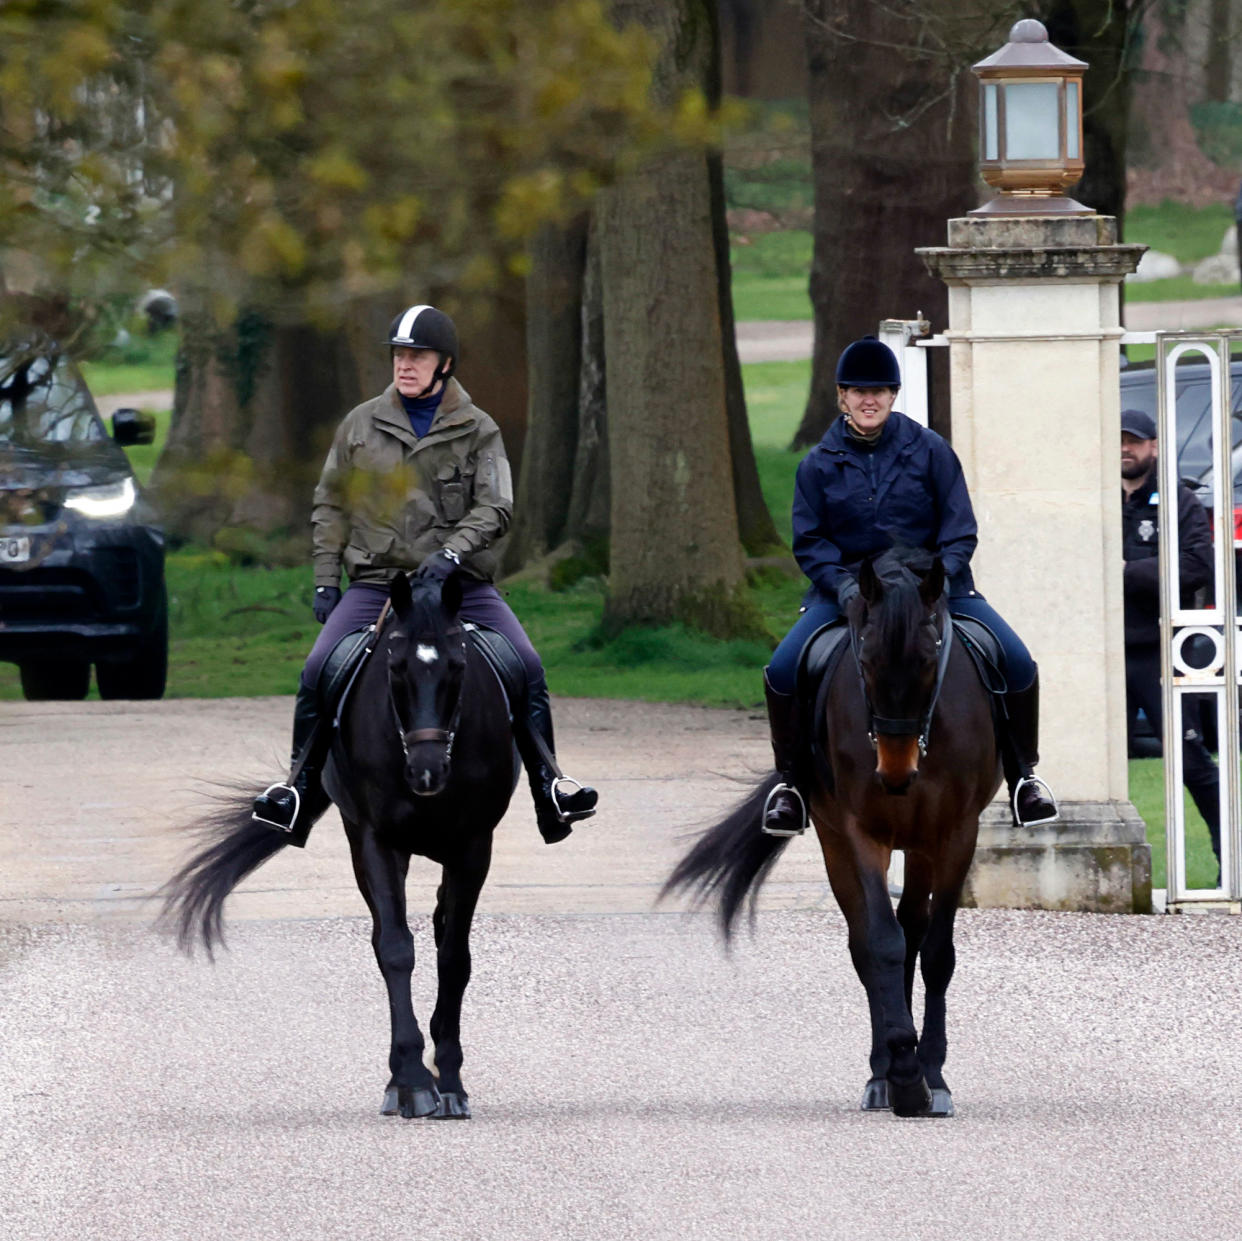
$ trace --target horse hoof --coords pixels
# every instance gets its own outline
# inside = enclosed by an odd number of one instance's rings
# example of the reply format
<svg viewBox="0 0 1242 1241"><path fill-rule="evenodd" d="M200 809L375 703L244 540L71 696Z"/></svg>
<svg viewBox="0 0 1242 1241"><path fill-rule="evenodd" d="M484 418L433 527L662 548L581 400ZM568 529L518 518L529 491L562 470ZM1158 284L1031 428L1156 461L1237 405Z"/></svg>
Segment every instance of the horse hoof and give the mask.
<svg viewBox="0 0 1242 1241"><path fill-rule="evenodd" d="M932 1105L932 1096L924 1078L920 1077L914 1081L906 1084L889 1082L889 1092L894 1114L900 1117L915 1117L927 1115Z"/></svg>
<svg viewBox="0 0 1242 1241"><path fill-rule="evenodd" d="M443 1092L440 1096L440 1101L433 1115L434 1119L453 1119L466 1120L471 1118L467 1095L463 1092Z"/></svg>
<svg viewBox="0 0 1242 1241"><path fill-rule="evenodd" d="M439 1092L433 1087L429 1089L390 1086L386 1091L380 1111L381 1115L390 1116L398 1115L407 1119L429 1116L437 1111L440 1101Z"/></svg>
<svg viewBox="0 0 1242 1241"><path fill-rule="evenodd" d="M955 1112L950 1092L947 1088L934 1088L931 1092L931 1103L926 1115L933 1118L947 1118L955 1116Z"/></svg>
<svg viewBox="0 0 1242 1241"><path fill-rule="evenodd" d="M886 1079L872 1078L866 1084L860 1107L862 1111L879 1110L891 1110L889 1087Z"/></svg>

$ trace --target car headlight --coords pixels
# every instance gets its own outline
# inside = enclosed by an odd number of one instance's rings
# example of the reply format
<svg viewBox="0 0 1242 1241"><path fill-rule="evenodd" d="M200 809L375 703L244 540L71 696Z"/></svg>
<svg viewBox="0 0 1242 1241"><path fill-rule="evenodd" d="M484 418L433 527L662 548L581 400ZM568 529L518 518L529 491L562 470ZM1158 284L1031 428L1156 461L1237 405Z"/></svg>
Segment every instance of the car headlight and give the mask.
<svg viewBox="0 0 1242 1241"><path fill-rule="evenodd" d="M65 497L64 507L77 511L90 518L112 518L121 516L133 507L136 497L136 490L132 478L126 478L118 483L74 489Z"/></svg>

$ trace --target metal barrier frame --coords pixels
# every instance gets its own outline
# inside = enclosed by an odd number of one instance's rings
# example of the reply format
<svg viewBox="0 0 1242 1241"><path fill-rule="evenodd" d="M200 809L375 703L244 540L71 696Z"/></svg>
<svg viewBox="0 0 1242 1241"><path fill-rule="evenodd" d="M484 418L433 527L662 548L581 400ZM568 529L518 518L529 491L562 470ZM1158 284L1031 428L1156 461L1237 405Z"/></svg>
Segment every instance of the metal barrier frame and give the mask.
<svg viewBox="0 0 1242 1241"><path fill-rule="evenodd" d="M1171 911L1216 907L1242 913L1242 773L1239 768L1239 628L1235 552L1242 542L1234 537L1230 362L1232 343L1242 343L1242 331L1202 332L1127 333L1122 343L1144 343L1153 339L1156 347L1159 444L1176 444L1176 364L1185 354L1200 353L1208 362L1211 376L1213 465L1215 506L1212 516L1214 547L1214 605L1206 608L1182 608L1178 568L1180 547L1176 500L1163 504L1159 530L1161 633L1167 864L1168 871L1166 907ZM1186 693L1209 694L1216 700L1220 769L1221 883L1213 889L1190 889L1186 877L1186 835L1182 750L1182 704ZM1179 476L1176 450L1159 453L1159 493L1175 498ZM1189 665L1183 653L1188 638L1204 635L1214 647L1212 663L1202 669Z"/></svg>

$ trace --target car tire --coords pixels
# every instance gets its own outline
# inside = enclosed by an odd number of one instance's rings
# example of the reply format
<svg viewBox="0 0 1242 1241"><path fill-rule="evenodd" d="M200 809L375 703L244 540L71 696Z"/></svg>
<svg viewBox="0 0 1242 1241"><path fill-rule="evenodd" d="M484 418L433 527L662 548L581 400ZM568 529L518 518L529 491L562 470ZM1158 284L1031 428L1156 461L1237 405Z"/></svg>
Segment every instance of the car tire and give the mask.
<svg viewBox="0 0 1242 1241"><path fill-rule="evenodd" d="M53 661L32 661L21 664L19 669L22 688L25 698L30 701L80 701L86 697L90 684L90 662L83 659L64 658Z"/></svg>
<svg viewBox="0 0 1242 1241"><path fill-rule="evenodd" d="M155 625L140 647L129 656L120 659L97 662L96 667L96 678L101 700L150 700L162 698L166 687L168 659L168 618L166 594L161 586L161 595Z"/></svg>

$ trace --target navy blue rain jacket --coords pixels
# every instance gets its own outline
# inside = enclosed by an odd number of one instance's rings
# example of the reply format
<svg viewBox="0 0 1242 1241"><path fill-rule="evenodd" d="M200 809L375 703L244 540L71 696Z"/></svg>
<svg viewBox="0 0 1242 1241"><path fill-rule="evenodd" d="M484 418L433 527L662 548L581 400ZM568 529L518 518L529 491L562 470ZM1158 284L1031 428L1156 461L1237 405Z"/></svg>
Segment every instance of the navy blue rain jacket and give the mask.
<svg viewBox="0 0 1242 1241"><path fill-rule="evenodd" d="M922 547L939 555L949 580L950 595L965 595L974 588L969 562L977 544L977 527L960 462L945 439L893 410L875 447L864 447L845 434L845 419L839 416L798 467L793 507L794 555L814 587L806 599L811 604L817 595L834 603L843 573L854 577L863 558L893 546Z"/></svg>

